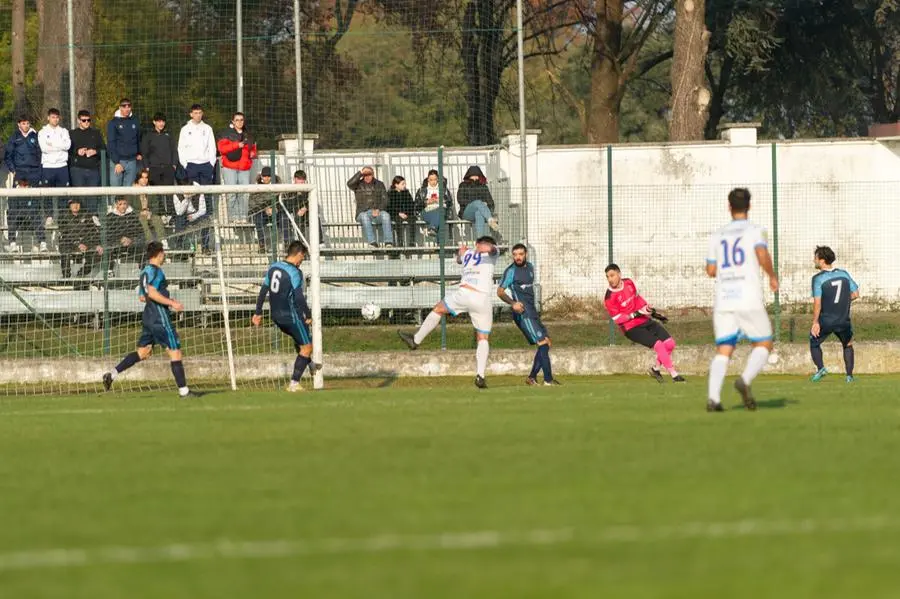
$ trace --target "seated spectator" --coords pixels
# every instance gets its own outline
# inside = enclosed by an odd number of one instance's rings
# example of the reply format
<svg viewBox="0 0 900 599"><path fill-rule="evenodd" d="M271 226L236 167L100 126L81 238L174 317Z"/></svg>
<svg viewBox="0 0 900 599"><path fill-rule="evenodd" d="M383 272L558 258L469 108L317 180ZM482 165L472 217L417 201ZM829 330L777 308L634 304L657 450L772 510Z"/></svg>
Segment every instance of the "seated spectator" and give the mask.
<svg viewBox="0 0 900 599"><path fill-rule="evenodd" d="M388 202L387 191L383 183L375 178L373 166L365 166L347 182L347 186L354 191L356 203L356 220L361 224L366 241L371 246L378 247L372 222L381 222L384 246L393 247L393 235L390 216L386 211Z"/></svg>
<svg viewBox="0 0 900 599"><path fill-rule="evenodd" d="M289 212L295 220L307 242L309 242L309 192L298 192L284 196L283 201ZM307 174L302 170L296 170L293 176L293 184L306 184L308 181ZM319 227L320 245L324 244L324 229L322 225L321 213L319 216Z"/></svg>
<svg viewBox="0 0 900 599"><path fill-rule="evenodd" d="M439 199L440 191L438 171L431 169L416 195L416 204L420 211L420 215L427 225L429 234L436 234L441 221L441 203ZM453 203L453 198L445 177L443 182L444 192L444 221L450 220Z"/></svg>
<svg viewBox="0 0 900 599"><path fill-rule="evenodd" d="M415 226L418 210L412 195L408 189L405 178L401 176L394 176L388 195L388 212L392 218L398 245L402 247L408 247L414 245L415 235Z"/></svg>
<svg viewBox="0 0 900 599"><path fill-rule="evenodd" d="M160 241L163 245L164 249L168 249L168 245L165 239L166 235L165 227L162 220L162 215L166 214L165 197L158 194L143 194L139 196L132 196L132 208L138 213L145 240L150 241ZM150 170L145 168L139 171L137 180L133 183L135 187L149 187L151 179ZM151 226L154 231L151 235Z"/></svg>
<svg viewBox="0 0 900 599"><path fill-rule="evenodd" d="M71 264L72 260L83 260L84 264L74 276L78 278L89 276L95 265L101 260L103 253L103 248L100 243L99 219L86 211L81 210L81 198L73 197L68 200L68 211L62 213L59 219L59 245L61 270L64 278L72 277ZM88 284L76 284L76 289L88 289Z"/></svg>
<svg viewBox="0 0 900 599"><path fill-rule="evenodd" d="M106 217L106 239L105 246L110 258L123 258L127 260L137 260L141 258L145 244L142 235L142 229L138 215L129 204L127 196L117 196L113 205Z"/></svg>
<svg viewBox="0 0 900 599"><path fill-rule="evenodd" d="M13 253L20 251L19 240L19 232L28 231L34 233L34 243L40 243L45 241L45 223L41 215L41 198L26 197L28 198L9 198L7 217L9 246L8 251ZM30 179L22 178L15 181L16 188L28 188L32 186ZM30 251L37 251L39 246L33 246Z"/></svg>
<svg viewBox="0 0 900 599"><path fill-rule="evenodd" d="M178 238L178 247L187 248L186 237L187 232L200 229L202 253L207 254L211 253L211 246L210 229L211 217L208 211L205 194L194 194L186 193L180 196L176 195L173 199L175 233ZM188 182L179 182L180 186Z"/></svg>
<svg viewBox="0 0 900 599"><path fill-rule="evenodd" d="M499 231L498 220L493 216L494 202L482 171L478 166L471 166L465 174L464 179L460 184L457 194L457 201L459 205L459 218L473 222L475 239L488 235L488 228L494 231Z"/></svg>
<svg viewBox="0 0 900 599"><path fill-rule="evenodd" d="M287 219L282 216L278 200L278 195L270 193L253 193L250 199L250 213L256 229L259 251L262 255L275 252L272 233L273 223L279 229L282 239L290 238L290 231L286 229ZM268 185L281 182L277 176L273 177L271 168L267 166L262 169L256 180L257 185Z"/></svg>

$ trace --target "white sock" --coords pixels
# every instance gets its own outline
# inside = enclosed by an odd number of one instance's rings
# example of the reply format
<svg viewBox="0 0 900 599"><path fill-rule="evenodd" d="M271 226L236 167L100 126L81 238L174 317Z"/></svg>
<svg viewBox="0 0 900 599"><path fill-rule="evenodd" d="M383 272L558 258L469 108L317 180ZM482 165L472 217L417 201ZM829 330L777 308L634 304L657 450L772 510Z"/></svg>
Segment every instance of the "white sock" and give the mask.
<svg viewBox="0 0 900 599"><path fill-rule="evenodd" d="M730 359L722 354L717 354L713 359L710 366L708 385L708 398L716 403L720 403L721 399L721 390L727 370Z"/></svg>
<svg viewBox="0 0 900 599"><path fill-rule="evenodd" d="M114 368L109 371L109 372L111 379L111 380L115 380L117 377L119 373L117 372L115 368Z"/></svg>
<svg viewBox="0 0 900 599"><path fill-rule="evenodd" d="M486 340L480 340L477 342L476 357L476 372L478 376L484 377L485 375L489 352L489 342Z"/></svg>
<svg viewBox="0 0 900 599"><path fill-rule="evenodd" d="M189 388L187 387L183 387L179 388L179 395L182 397L187 396L189 392Z"/></svg>
<svg viewBox="0 0 900 599"><path fill-rule="evenodd" d="M421 344L427 336L431 332L440 324L441 315L433 311L425 318L425 319L421 326L414 336L414 340L416 344Z"/></svg>
<svg viewBox="0 0 900 599"><path fill-rule="evenodd" d="M757 346L752 349L744 370L742 374L742 378L745 384L750 385L755 378L762 370L767 362L770 351L765 347L761 346Z"/></svg>

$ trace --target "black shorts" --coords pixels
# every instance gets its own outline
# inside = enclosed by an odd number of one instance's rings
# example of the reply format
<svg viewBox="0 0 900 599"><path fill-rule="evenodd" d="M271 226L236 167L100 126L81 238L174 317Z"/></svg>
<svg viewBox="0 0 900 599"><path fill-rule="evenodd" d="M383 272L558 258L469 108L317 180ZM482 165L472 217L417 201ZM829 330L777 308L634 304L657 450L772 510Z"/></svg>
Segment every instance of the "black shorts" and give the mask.
<svg viewBox="0 0 900 599"><path fill-rule="evenodd" d="M549 337L546 329L539 318L533 318L516 314L514 317L514 322L523 334L530 345L534 345L543 340Z"/></svg>
<svg viewBox="0 0 900 599"><path fill-rule="evenodd" d="M180 340L176 331L170 321L167 320L152 324L143 324L142 331L137 343L137 347L145 347L155 345L159 345L168 350L180 350Z"/></svg>
<svg viewBox="0 0 900 599"><path fill-rule="evenodd" d="M311 335L308 327L303 321L299 321L286 323L276 322L276 324L280 330L292 338L296 349L299 350L302 346L312 344Z"/></svg>
<svg viewBox="0 0 900 599"><path fill-rule="evenodd" d="M814 337L810 334L810 343L811 347L819 347L832 333L836 336L844 347L853 340L853 332L852 323L848 322L836 324L822 323L821 325L819 337Z"/></svg>
<svg viewBox="0 0 900 599"><path fill-rule="evenodd" d="M670 338L671 336L664 327L654 320L649 321L625 332L625 336L633 342L652 349L658 341L664 341Z"/></svg>

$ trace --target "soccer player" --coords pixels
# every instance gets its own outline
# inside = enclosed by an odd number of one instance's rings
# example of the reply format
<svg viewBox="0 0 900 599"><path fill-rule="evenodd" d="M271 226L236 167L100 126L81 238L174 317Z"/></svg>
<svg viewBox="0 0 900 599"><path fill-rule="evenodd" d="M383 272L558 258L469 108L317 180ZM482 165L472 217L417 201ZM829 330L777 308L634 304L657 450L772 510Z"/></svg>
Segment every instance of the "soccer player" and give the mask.
<svg viewBox="0 0 900 599"><path fill-rule="evenodd" d="M171 369L181 398L198 397L202 394L191 391L187 384L179 338L169 315L169 308L176 312L183 312L183 305L176 300L170 298L165 275L162 269L165 258L165 252L161 243L155 240L147 245L147 263L141 274L139 290L139 301L145 303L142 319L143 328L137 343L137 350L127 354L113 370L103 375L103 384L106 391L110 390L113 382L118 375L139 362L150 358L154 343L165 348L171 360Z"/></svg>
<svg viewBox="0 0 900 599"><path fill-rule="evenodd" d="M543 384L547 386L561 384L553 378L549 351L551 346L551 341L536 309L534 287L534 267L528 260L526 246L520 243L513 246L512 251L513 262L504 272L497 290L498 297L512 308L514 321L530 345L538 345L530 375L526 380L527 385L537 385L537 374L543 370Z"/></svg>
<svg viewBox="0 0 900 599"><path fill-rule="evenodd" d="M655 364L649 369L649 374L660 383L664 382L660 367L666 368L674 382L685 382L685 378L676 371L671 356L677 344L664 327L651 318L652 308L638 293L634 282L627 278L622 278L619 265L611 264L606 267L605 271L609 286L605 296L605 306L608 313L626 337L633 342L653 350L656 355Z"/></svg>
<svg viewBox="0 0 900 599"><path fill-rule="evenodd" d="M308 326L311 322L311 311L306 300L303 287L304 283L303 275L299 268L308 253L306 246L300 241L294 241L289 244L286 258L271 265L266 274L259 293L255 313L251 319L253 326L260 326L262 319L262 307L268 295L272 319L282 332L291 337L298 353L294 366L292 377L287 391L292 393L302 391L300 384L301 377L308 366L312 375L318 367L312 363L312 341Z"/></svg>
<svg viewBox="0 0 900 599"><path fill-rule="evenodd" d="M853 331L850 316L850 304L859 297L858 285L846 271L832 266L837 256L829 246L820 246L815 249L814 256L815 265L819 272L812 279L812 294L814 303L812 327L810 333L810 353L817 370L812 379L813 383L819 381L829 373L824 366L821 344L832 332L840 341L843 348L843 356L846 372L846 382L850 383L854 381L853 373L855 357L853 342Z"/></svg>
<svg viewBox="0 0 900 599"><path fill-rule="evenodd" d="M717 353L710 365L707 412L721 412L721 389L734 348L741 337L747 337L753 347L742 375L735 382L735 388L740 394L747 410L755 410L757 406L751 391L751 383L763 368L773 347L773 332L766 310L761 287L760 268L767 274L771 291L778 291L778 282L768 250L766 232L764 228L747 220L752 197L748 189L736 188L729 193L728 198L732 221L711 236L706 263L706 271L709 277L716 279L715 291L714 326Z"/></svg>
<svg viewBox="0 0 900 599"><path fill-rule="evenodd" d="M482 236L476 240L474 249L470 249L464 244L459 247L457 262L463 266L461 281L458 287L436 304L419 329L414 335L398 330L399 337L413 350L417 349L427 336L440 322L442 316L448 314L455 316L468 312L476 332L477 344L475 386L482 389L487 388L485 375L489 352L489 340L493 319L493 311L491 301L494 271L499 254L495 240L489 236Z"/></svg>

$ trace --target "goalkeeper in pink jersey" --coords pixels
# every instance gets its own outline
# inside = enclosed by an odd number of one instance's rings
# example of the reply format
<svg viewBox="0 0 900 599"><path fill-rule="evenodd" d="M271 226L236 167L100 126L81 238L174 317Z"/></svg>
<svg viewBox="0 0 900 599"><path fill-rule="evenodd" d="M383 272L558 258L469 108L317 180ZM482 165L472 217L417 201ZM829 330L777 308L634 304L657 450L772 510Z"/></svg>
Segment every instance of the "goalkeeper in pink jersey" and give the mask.
<svg viewBox="0 0 900 599"><path fill-rule="evenodd" d="M605 307L610 316L627 338L633 342L654 350L657 358L648 373L660 383L664 382L660 367L666 368L674 382L685 382L685 378L677 372L672 361L672 354L676 345L675 341L664 327L653 318L664 320L638 293L634 282L630 279L622 279L620 268L615 264L610 264L605 270L609 286L605 296Z"/></svg>

